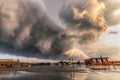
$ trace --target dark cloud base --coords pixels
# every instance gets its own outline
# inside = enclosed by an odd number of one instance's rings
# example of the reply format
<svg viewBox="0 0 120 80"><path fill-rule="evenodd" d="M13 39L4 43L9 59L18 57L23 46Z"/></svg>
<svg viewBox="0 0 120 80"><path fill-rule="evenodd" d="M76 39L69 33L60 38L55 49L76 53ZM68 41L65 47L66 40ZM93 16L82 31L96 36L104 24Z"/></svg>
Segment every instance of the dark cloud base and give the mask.
<svg viewBox="0 0 120 80"><path fill-rule="evenodd" d="M101 13L95 12L97 13L96 18L100 19L101 20L95 23L90 19L91 15L87 14L83 17L78 19L75 18L75 14L73 8L74 7L78 9L78 13L80 13L85 10L87 10L89 14L91 11L88 10L89 6L94 5L93 3L88 0L83 0L85 1L79 0L83 3L86 2L90 3L85 6L76 0L72 2L66 3L62 8L59 13L59 17L62 22L62 24L66 26L66 29L64 29L56 23L49 18L46 12L46 11L42 5L42 3L38 0L32 1L34 0L11 0L13 1L7 0L1 0L0 3L0 51L4 53L5 52L19 56L33 57L42 58L48 58L57 59L62 57L63 58L69 57L70 56L65 54L65 53L70 50L77 46L77 49L80 50L80 49L83 45L90 44L98 40L100 35L104 32L107 27L108 24L113 25L120 23L114 20L113 24L112 22L111 24L111 19L110 20L111 14L117 9L111 10L107 7L105 13ZM107 6L110 4L108 1L103 1ZM96 1L98 2L96 2L98 6L100 5L101 1L99 3L97 0L93 0L91 1ZM101 19L105 19L105 23L103 20ZM78 53L78 55L80 54L82 53ZM76 54L73 55L77 56Z"/></svg>

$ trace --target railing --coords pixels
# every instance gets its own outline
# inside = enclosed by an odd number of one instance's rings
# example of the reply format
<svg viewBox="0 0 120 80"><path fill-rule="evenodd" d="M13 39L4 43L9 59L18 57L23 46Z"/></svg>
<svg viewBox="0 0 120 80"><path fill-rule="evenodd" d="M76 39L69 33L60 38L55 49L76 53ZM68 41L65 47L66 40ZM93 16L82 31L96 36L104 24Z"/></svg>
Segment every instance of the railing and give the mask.
<svg viewBox="0 0 120 80"><path fill-rule="evenodd" d="M111 61L107 62L100 63L96 62L92 62L91 65L93 66L96 65L94 66L99 66L103 65L106 66L113 65L120 66L120 61Z"/></svg>

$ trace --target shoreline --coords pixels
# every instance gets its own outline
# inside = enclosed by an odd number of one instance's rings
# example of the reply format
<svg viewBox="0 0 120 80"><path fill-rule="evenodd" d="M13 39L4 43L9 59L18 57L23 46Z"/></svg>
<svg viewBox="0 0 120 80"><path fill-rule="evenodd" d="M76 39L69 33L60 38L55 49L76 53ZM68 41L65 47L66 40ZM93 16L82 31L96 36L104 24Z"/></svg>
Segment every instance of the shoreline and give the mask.
<svg viewBox="0 0 120 80"><path fill-rule="evenodd" d="M66 66L36 66L34 67L18 67L8 68L4 68L0 69L0 72L5 71L21 71L34 72L88 72L89 70L89 69L84 67L80 67Z"/></svg>

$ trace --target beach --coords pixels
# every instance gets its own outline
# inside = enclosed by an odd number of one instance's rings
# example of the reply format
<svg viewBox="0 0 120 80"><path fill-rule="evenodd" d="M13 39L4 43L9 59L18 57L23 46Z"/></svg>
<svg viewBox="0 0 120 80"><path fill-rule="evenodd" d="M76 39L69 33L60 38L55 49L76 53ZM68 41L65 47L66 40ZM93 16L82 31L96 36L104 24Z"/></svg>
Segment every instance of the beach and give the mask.
<svg viewBox="0 0 120 80"><path fill-rule="evenodd" d="M7 69L1 69L0 76L0 80L119 80L120 78L120 73L119 75L120 71L118 70L105 70L107 71L101 70L91 70L86 68L82 66L77 67L75 66L76 67L70 66L37 66L35 67L27 67L19 68L9 69L11 68Z"/></svg>

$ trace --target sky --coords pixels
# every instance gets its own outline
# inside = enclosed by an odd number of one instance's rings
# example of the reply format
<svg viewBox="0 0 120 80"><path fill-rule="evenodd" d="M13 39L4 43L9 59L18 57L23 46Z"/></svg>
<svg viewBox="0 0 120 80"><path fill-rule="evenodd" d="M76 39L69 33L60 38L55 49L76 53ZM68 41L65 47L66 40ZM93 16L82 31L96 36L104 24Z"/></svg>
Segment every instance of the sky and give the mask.
<svg viewBox="0 0 120 80"><path fill-rule="evenodd" d="M13 49L15 47L13 54L8 50L7 52L3 51L0 51L0 58L3 59L10 59L8 58L15 59L19 59L23 61L47 61L45 60L54 61L51 59L55 59L55 56L65 56L77 58L75 57L78 56L83 59L90 57L96 57L100 55L106 56L110 56L112 57L120 54L120 22L120 1L118 0L110 0L112 1L106 0L107 1L101 0L103 2L100 2L96 0L92 0L91 2L88 0L74 0L76 1L68 0L34 0L39 3L38 4L34 3L38 6L33 5L34 1L30 0L31 1L32 1L33 6L28 4L27 1L24 5L21 1L22 4L17 5L14 1L10 3L9 4L9 0L8 0L5 4L3 0L0 1L4 3L3 9L0 3L0 9L4 11L0 11L0 15L3 14L3 15L8 13L9 15L2 19L2 25L0 33L0 41L11 48L12 45ZM31 54L19 52L18 53L16 52L21 50L25 51L33 51ZM18 7L19 12L18 16L16 13ZM49 59L49 53L53 55L53 58L51 55ZM1 46L0 50L5 48L2 47ZM16 4L16 5L11 6L11 4ZM39 25L43 27L40 27L35 25ZM41 54L43 55L39 54L38 53L43 53ZM41 57L41 56L45 56L46 57ZM25 9L21 9L25 7ZM7 24L5 23L8 22ZM20 6L20 10L19 9Z"/></svg>
<svg viewBox="0 0 120 80"><path fill-rule="evenodd" d="M108 28L108 29L101 37L100 43L105 44L109 46L116 46L120 47L120 36L119 38L120 34L120 25L119 25L112 27ZM113 32L117 32L115 33L109 33L113 31Z"/></svg>

